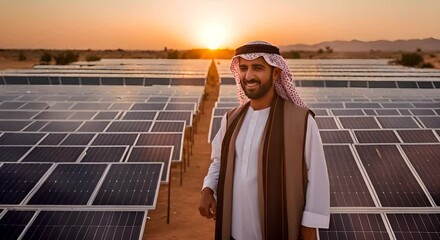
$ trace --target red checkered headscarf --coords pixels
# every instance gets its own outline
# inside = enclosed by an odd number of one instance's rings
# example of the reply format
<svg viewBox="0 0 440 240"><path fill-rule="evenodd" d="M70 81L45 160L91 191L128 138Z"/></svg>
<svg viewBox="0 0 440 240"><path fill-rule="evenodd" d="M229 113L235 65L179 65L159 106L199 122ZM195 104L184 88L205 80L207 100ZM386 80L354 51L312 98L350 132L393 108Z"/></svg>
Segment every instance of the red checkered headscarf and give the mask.
<svg viewBox="0 0 440 240"><path fill-rule="evenodd" d="M235 55L232 59L230 69L236 81L237 93L240 104L244 104L249 101L248 97L245 94L240 83L239 72L239 58L243 58L247 60L253 60L259 57L263 57L268 64L274 67L281 69L281 74L280 79L275 81L275 89L276 93L286 100L303 107L308 107L301 98L296 90L292 75L285 61L281 55L278 48L269 43L262 41L253 41L255 42L250 42L236 49Z"/></svg>

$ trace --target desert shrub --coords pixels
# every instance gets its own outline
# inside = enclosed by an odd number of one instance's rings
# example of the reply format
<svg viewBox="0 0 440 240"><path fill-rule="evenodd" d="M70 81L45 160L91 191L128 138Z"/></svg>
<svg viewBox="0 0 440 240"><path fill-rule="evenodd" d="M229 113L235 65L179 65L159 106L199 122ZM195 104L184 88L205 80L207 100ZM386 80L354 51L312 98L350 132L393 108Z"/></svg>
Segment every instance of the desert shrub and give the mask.
<svg viewBox="0 0 440 240"><path fill-rule="evenodd" d="M69 51L64 51L59 53L58 55L54 57L57 65L66 65L71 63L74 62L78 61L79 55L79 54L73 51L67 50Z"/></svg>
<svg viewBox="0 0 440 240"><path fill-rule="evenodd" d="M324 52L324 51L321 47L317 52L319 54L325 53Z"/></svg>
<svg viewBox="0 0 440 240"><path fill-rule="evenodd" d="M48 64L52 61L52 57L50 53L46 52L44 52L40 57L40 63L44 64Z"/></svg>
<svg viewBox="0 0 440 240"><path fill-rule="evenodd" d="M283 52L282 51L282 56L287 59L300 59L301 57L300 52L296 51L295 51L291 50L293 51Z"/></svg>
<svg viewBox="0 0 440 240"><path fill-rule="evenodd" d="M419 65L423 64L423 58L420 54L416 53L405 53L401 55L400 64L404 65L405 66L414 67L421 66Z"/></svg>
<svg viewBox="0 0 440 240"><path fill-rule="evenodd" d="M24 53L20 52L18 58L19 61L25 61L26 59L26 55Z"/></svg>
<svg viewBox="0 0 440 240"><path fill-rule="evenodd" d="M433 64L429 63L424 63L419 67L424 68L434 68Z"/></svg>
<svg viewBox="0 0 440 240"><path fill-rule="evenodd" d="M91 54L93 55L87 55L86 57L86 61L88 62L93 61L97 61L101 60L101 57Z"/></svg>

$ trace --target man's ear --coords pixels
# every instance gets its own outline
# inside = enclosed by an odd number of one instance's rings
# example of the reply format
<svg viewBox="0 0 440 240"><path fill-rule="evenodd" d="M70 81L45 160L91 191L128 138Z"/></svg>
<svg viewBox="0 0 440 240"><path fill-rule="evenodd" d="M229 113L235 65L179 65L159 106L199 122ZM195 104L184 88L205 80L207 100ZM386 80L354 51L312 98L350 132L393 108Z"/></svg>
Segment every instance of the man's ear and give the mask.
<svg viewBox="0 0 440 240"><path fill-rule="evenodd" d="M281 69L276 67L274 67L273 74L273 79L278 80L280 78L281 74Z"/></svg>

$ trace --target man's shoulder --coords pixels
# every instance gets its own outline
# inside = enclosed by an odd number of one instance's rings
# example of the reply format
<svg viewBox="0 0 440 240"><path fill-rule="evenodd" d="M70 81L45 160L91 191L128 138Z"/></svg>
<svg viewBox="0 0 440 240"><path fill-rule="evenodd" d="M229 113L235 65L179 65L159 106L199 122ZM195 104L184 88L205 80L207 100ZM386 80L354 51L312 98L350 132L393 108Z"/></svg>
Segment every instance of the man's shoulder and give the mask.
<svg viewBox="0 0 440 240"><path fill-rule="evenodd" d="M315 115L315 114L310 108L301 106L289 101L285 101L285 110L288 111L294 112L298 113L302 115L306 115L310 114L314 119Z"/></svg>

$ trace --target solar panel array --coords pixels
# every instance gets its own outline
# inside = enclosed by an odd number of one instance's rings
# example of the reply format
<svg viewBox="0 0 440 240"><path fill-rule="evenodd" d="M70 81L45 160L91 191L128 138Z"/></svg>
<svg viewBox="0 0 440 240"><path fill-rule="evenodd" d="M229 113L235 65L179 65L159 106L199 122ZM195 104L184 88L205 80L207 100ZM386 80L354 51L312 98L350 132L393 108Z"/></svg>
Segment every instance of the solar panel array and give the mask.
<svg viewBox="0 0 440 240"><path fill-rule="evenodd" d="M181 163L185 160L184 149L186 140L190 139L187 129L193 128L203 93L203 87L191 86L158 86L140 87L118 86L79 86L3 85L0 89L0 183L0 208L5 210L0 215L0 231L3 239L67 239L83 236L88 239L141 239L149 210L155 209L160 185L170 181L170 168L172 163Z"/></svg>
<svg viewBox="0 0 440 240"><path fill-rule="evenodd" d="M440 89L366 88L297 87L298 91L305 102L316 114L316 120L324 147L330 182L331 217L330 229L319 229L319 239L440 239ZM219 128L222 117L227 111L238 105L235 86L222 84L220 95L212 114L209 141L213 139ZM310 63L320 67L316 71L324 76L338 67L338 72L349 72L356 68L357 61L337 61L346 65L332 65L332 61L306 61L292 67L294 76L300 71L313 69ZM385 75L389 73L402 71L408 81L433 81L422 74L417 74L425 71L380 64L376 66L362 66L362 70ZM439 70L428 70L432 76L440 74ZM372 81L382 81L381 77L372 77ZM406 79L394 79L399 82ZM415 76L408 73L414 72Z"/></svg>

